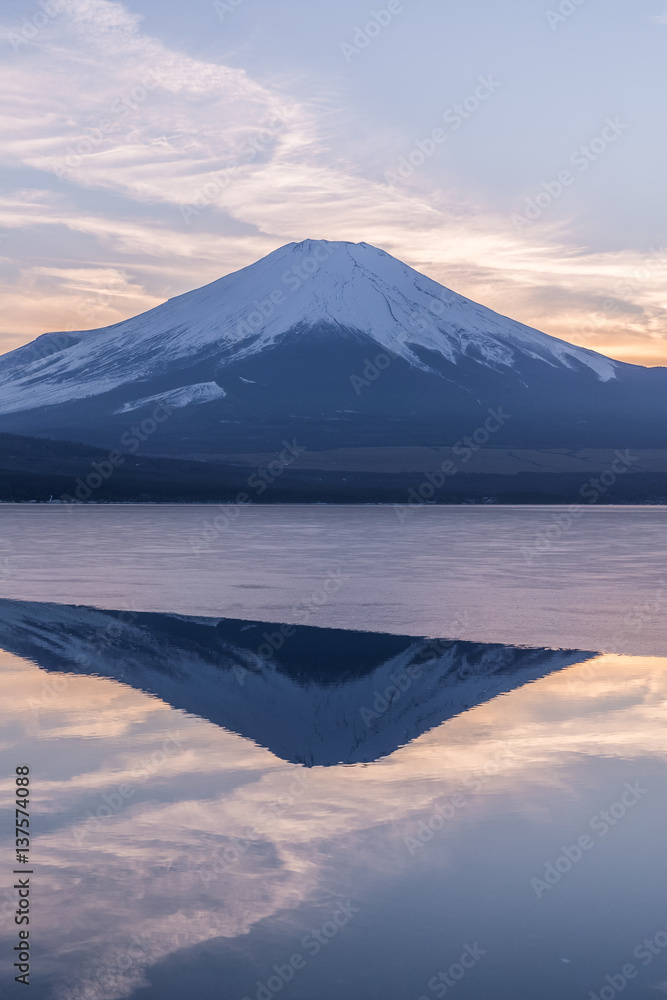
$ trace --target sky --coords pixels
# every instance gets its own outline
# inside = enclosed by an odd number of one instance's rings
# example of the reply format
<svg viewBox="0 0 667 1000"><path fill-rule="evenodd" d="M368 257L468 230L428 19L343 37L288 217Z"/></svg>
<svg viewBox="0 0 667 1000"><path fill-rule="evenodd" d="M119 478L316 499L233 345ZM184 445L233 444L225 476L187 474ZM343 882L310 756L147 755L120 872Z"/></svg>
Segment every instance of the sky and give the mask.
<svg viewBox="0 0 667 1000"><path fill-rule="evenodd" d="M0 352L8 351L47 331L92 329L114 323L253 262L281 245L306 238L371 242L463 295L546 332L634 364L667 365L667 252L664 99L667 70L667 0L466 0L336 0L213 0L4 0L0 16L3 110L0 120Z"/></svg>

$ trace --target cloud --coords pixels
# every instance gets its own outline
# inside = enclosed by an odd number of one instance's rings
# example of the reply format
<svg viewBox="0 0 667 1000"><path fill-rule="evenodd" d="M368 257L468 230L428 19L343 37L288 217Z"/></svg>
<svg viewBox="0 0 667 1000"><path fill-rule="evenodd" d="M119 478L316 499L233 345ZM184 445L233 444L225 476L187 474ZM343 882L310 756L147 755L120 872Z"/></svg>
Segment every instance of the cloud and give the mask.
<svg viewBox="0 0 667 1000"><path fill-rule="evenodd" d="M7 167L29 169L50 181L41 191L20 190L0 204L0 225L8 231L19 227L37 242L43 227L62 227L93 240L83 255L67 264L77 271L85 264L97 271L102 289L108 264L127 273L127 283L97 315L95 326L114 321L250 263L283 243L308 237L365 241L379 245L450 287L530 325L625 359L656 361L667 354L663 290L667 271L667 251L591 253L569 242L567 221L555 226L541 220L521 232L482 201L472 204L461 199L454 188L394 187L368 177L330 141L330 106L299 101L256 81L244 71L185 55L142 33L141 19L111 0L64 0L61 12L20 49L5 71L4 90L10 113L3 127L2 161ZM82 291L67 280L40 302L45 274L25 266L11 296L6 329L25 332L25 341L48 328L81 322ZM608 298L626 303L617 314L590 305ZM37 260L37 268L53 266L53 261Z"/></svg>
<svg viewBox="0 0 667 1000"><path fill-rule="evenodd" d="M139 18L109 0L66 0L62 16L45 28L37 43L6 71L6 84L21 105L21 120L5 127L3 159L8 164L24 163L82 186L119 190L140 201L161 201L176 204L195 196L199 182L215 169L251 154L254 143L259 153L294 128L295 106L248 78L244 71L197 60L169 50L160 43L139 33Z"/></svg>

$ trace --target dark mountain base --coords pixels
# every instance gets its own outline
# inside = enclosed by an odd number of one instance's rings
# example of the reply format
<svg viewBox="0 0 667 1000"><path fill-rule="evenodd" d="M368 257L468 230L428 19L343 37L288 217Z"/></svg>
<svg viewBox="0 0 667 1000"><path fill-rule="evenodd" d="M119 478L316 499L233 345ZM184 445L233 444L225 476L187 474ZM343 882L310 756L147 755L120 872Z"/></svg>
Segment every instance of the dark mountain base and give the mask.
<svg viewBox="0 0 667 1000"><path fill-rule="evenodd" d="M0 434L0 500L7 502L50 501L188 503L387 503L421 505L426 502L449 504L474 503L538 504L605 503L616 504L667 503L667 472L626 472L607 488L593 490L581 474L522 472L513 475L460 473L436 490L420 472L381 473L366 471L344 472L284 468L275 475L258 476L258 470L246 466L170 459L117 453L116 466L110 463L108 450L67 442Z"/></svg>
<svg viewBox="0 0 667 1000"><path fill-rule="evenodd" d="M279 451L285 438L313 451L352 447L392 447L449 446L488 427L494 444L524 448L663 448L667 446L663 417L667 395L667 370L624 366L616 378L603 383L584 368L558 368L524 356L520 368L490 368L467 356L452 364L437 353L414 347L425 368L418 368L401 358L390 358L370 337L326 324L310 330L306 338L292 330L275 346L233 362L207 357L185 368L180 364L158 377L132 382L102 394L0 415L0 432L81 441L97 446L131 449L171 458ZM156 403L157 394L204 382L224 389L224 397L210 402L165 408ZM121 412L125 404L151 398L127 412Z"/></svg>

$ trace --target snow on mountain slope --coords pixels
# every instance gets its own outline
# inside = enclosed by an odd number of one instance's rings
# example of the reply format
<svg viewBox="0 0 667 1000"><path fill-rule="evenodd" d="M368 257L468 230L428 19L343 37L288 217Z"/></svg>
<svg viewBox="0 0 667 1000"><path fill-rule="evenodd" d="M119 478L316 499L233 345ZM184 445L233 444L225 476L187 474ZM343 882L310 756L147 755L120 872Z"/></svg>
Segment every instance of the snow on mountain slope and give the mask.
<svg viewBox="0 0 667 1000"><path fill-rule="evenodd" d="M193 404L201 404L222 398L227 394L214 382L209 382L190 385L128 402L119 409L116 413L125 413L161 403L172 408L181 408Z"/></svg>
<svg viewBox="0 0 667 1000"><path fill-rule="evenodd" d="M139 316L106 328L67 335L67 346L49 334L0 358L0 413L10 413L95 396L127 384L166 376L200 361L213 358L222 369L227 365L265 350L290 331L306 337L313 328L324 323L344 331L361 331L384 349L406 360L412 367L427 370L427 365L414 351L419 348L435 352L454 365L466 357L493 370L513 369L522 358L537 360L554 369L587 369L599 381L614 380L619 363L592 351L566 343L504 317L453 292L381 250L366 244L306 240L284 246L257 262L208 285L175 298ZM177 404L203 401L196 393Z"/></svg>

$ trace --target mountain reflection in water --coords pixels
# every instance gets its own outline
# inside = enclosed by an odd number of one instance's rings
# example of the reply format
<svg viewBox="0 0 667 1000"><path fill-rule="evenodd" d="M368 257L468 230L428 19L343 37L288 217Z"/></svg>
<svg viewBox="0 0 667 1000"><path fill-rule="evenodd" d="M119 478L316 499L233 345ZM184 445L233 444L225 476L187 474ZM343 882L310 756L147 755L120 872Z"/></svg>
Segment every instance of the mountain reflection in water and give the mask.
<svg viewBox="0 0 667 1000"><path fill-rule="evenodd" d="M311 766L370 762L386 756L441 723L500 694L595 655L591 652L530 648L226 619L210 619L149 613L119 612L28 602L0 601L0 645L48 670L92 674L116 679L264 746L282 760Z"/></svg>
<svg viewBox="0 0 667 1000"><path fill-rule="evenodd" d="M666 990L667 949L659 950L667 922L665 905L667 802L667 660L303 628L292 630L256 622L98 611L90 608L3 600L0 610L0 750L8 776L19 762L30 764L35 903L34 998L44 1000L269 1000L431 1000L464 954L477 957L454 995L475 1000L554 1000L601 995L629 962L638 970L622 995L630 1000ZM0 971L11 982L15 928L6 908L0 911ZM648 965L635 951L647 939L658 949ZM5 793L3 819L9 830L15 802Z"/></svg>

